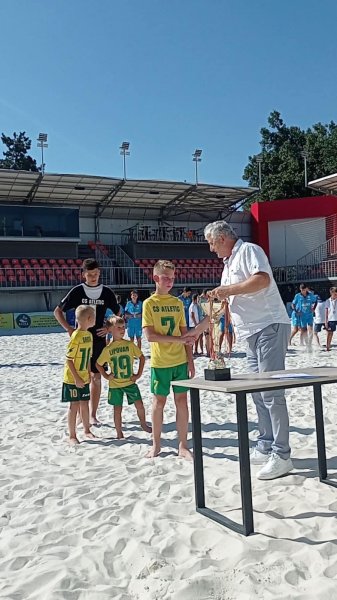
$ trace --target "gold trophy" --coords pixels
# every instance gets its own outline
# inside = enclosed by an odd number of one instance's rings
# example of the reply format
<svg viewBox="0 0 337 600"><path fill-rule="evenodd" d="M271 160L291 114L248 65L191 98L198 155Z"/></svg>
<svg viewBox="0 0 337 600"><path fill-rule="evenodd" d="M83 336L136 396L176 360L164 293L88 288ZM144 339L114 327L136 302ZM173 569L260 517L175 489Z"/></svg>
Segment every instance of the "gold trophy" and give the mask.
<svg viewBox="0 0 337 600"><path fill-rule="evenodd" d="M209 345L210 359L207 367L204 371L204 376L206 380L219 381L231 379L230 369L226 365L224 358L220 351L219 344L220 330L219 321L222 314L222 306L217 306L213 299L210 299L209 306L209 312L204 305L205 312L209 314L210 319L209 334ZM225 314L226 321L228 324L229 315L228 304L226 307Z"/></svg>

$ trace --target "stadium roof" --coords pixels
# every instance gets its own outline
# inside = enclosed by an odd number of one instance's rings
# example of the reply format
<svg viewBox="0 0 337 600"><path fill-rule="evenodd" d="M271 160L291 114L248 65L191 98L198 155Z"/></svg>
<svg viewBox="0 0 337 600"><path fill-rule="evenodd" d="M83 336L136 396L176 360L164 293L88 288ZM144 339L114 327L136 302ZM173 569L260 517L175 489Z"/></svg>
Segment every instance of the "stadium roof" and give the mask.
<svg viewBox="0 0 337 600"><path fill-rule="evenodd" d="M320 178L309 182L308 187L316 190L326 194L337 194L337 173L331 175Z"/></svg>
<svg viewBox="0 0 337 600"><path fill-rule="evenodd" d="M0 203L20 203L36 205L48 205L87 208L95 207L97 216L101 216L106 209L116 207L130 209L139 208L160 210L163 216L167 216L187 212L207 213L208 210L230 212L231 208L239 202L244 200L256 191L256 188L238 187L232 187L203 184L196 185L184 182L149 180L128 180L97 176L74 174L56 174L0 169Z"/></svg>

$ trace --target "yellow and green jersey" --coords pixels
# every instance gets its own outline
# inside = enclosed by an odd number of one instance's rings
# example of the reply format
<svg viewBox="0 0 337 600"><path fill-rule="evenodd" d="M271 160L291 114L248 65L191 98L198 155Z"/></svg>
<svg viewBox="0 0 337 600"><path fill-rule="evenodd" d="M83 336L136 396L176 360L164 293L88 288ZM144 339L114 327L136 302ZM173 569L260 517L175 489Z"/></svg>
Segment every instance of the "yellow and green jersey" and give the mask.
<svg viewBox="0 0 337 600"><path fill-rule="evenodd" d="M89 383L90 379L89 370L90 359L92 355L93 338L91 332L76 329L72 334L67 347L66 358L73 361L76 370L78 374L85 383ZM66 362L65 366L63 382L70 384L75 384L74 378Z"/></svg>
<svg viewBox="0 0 337 600"><path fill-rule="evenodd" d="M107 346L103 350L98 359L97 362L101 367L107 362L115 378L109 381L109 388L122 388L133 384L130 378L133 374L133 366L135 358L139 358L142 354L141 350L131 341L122 339L124 340L113 341Z"/></svg>
<svg viewBox="0 0 337 600"><path fill-rule="evenodd" d="M181 337L181 327L186 327L186 321L183 303L177 298L171 295L160 295L155 293L143 302L143 313L142 326L145 327L149 326L154 328L155 333L165 335ZM178 343L151 342L151 367L158 368L173 367L187 362L187 356L184 344Z"/></svg>

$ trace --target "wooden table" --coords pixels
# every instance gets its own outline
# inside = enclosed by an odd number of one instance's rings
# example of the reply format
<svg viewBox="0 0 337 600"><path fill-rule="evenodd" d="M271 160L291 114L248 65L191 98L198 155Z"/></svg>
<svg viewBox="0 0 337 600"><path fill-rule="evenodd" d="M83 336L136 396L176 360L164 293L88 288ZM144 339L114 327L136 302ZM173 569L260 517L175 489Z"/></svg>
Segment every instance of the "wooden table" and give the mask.
<svg viewBox="0 0 337 600"><path fill-rule="evenodd" d="M315 414L319 480L323 483L337 487L337 482L327 479L327 469L321 385L337 383L337 368L331 367L320 368L300 369L260 373L238 374L232 373L231 381L209 381L201 377L180 381L179 385L190 387L194 459L196 510L205 516L229 528L246 536L254 532L252 501L251 481L246 397L248 393L279 389L286 389L304 387L313 387L313 394ZM242 524L238 523L215 511L205 506L204 479L199 390L206 390L231 394L235 394L237 418L241 493L242 505ZM271 377L277 375L287 376L287 379L276 379ZM307 377L295 378L295 374L305 374Z"/></svg>

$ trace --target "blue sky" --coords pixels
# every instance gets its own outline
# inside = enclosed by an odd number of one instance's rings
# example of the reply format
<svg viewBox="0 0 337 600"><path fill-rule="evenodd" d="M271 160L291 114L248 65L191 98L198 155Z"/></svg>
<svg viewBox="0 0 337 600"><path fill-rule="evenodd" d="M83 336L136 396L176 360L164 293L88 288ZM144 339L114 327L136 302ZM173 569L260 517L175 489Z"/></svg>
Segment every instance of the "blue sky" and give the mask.
<svg viewBox="0 0 337 600"><path fill-rule="evenodd" d="M122 141L129 141L131 153L127 163L127 177L194 181L192 154L197 147L203 150L202 161L199 166L199 181L207 183L242 185L242 174L249 155L259 152L260 128L266 124L269 113L277 108L287 123L307 127L318 121L337 121L336 34L337 2L332 0L232 0L12 0L0 3L1 43L0 131L8 135L25 130L33 141L31 153L40 164L40 154L35 141L39 132L48 132L49 147L45 155L46 171L61 173L81 173L120 177L123 173L119 147Z"/></svg>

